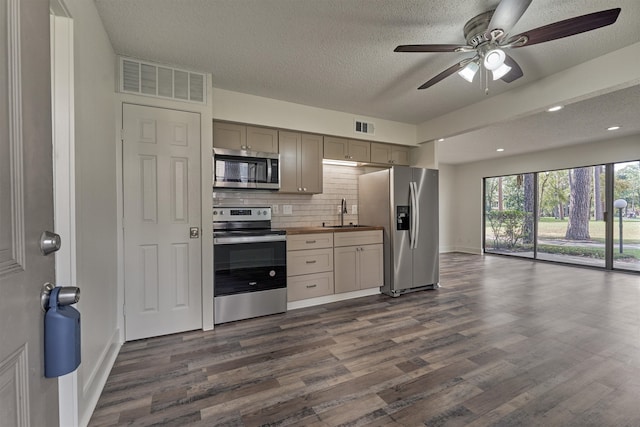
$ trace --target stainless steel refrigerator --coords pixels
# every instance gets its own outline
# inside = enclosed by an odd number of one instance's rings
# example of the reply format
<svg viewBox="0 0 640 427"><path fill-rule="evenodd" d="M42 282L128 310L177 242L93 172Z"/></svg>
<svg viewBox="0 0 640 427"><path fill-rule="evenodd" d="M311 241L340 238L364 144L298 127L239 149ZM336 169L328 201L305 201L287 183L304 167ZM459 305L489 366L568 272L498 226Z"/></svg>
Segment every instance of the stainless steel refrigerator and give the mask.
<svg viewBox="0 0 640 427"><path fill-rule="evenodd" d="M358 199L359 207L359 224L384 226L384 245L385 279L381 292L395 297L407 292L439 287L438 212L438 170L395 166L390 169L364 174L359 177Z"/></svg>

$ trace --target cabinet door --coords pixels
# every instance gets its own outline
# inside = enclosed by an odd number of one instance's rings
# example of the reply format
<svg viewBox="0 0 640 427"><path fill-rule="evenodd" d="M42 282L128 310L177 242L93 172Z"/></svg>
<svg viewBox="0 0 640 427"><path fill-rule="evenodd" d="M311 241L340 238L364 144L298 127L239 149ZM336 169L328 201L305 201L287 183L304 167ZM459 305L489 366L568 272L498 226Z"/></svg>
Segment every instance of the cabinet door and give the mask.
<svg viewBox="0 0 640 427"><path fill-rule="evenodd" d="M236 150L245 149L246 143L246 126L231 123L219 122L213 122L213 146L215 147Z"/></svg>
<svg viewBox="0 0 640 427"><path fill-rule="evenodd" d="M349 140L349 160L353 161L364 162L370 162L371 160L370 149L371 143L367 141Z"/></svg>
<svg viewBox="0 0 640 427"><path fill-rule="evenodd" d="M383 244L377 244L375 245L367 245L358 247L359 265L359 285L360 289L365 289L383 286L384 275L383 268Z"/></svg>
<svg viewBox="0 0 640 427"><path fill-rule="evenodd" d="M391 159L391 147L387 144L371 143L371 162L376 163L384 164L388 164Z"/></svg>
<svg viewBox="0 0 640 427"><path fill-rule="evenodd" d="M306 134L302 134L300 143L299 164L299 179L302 192L315 194L322 193L323 189L322 155L323 151L323 137L320 135Z"/></svg>
<svg viewBox="0 0 640 427"><path fill-rule="evenodd" d="M278 130L274 129L249 126L247 126L246 135L246 140L247 150L257 152L278 153Z"/></svg>
<svg viewBox="0 0 640 427"><path fill-rule="evenodd" d="M297 193L301 187L299 181L299 173L298 149L300 142L300 133L280 131L279 136L280 169L281 179L281 185L280 192L286 192Z"/></svg>
<svg viewBox="0 0 640 427"><path fill-rule="evenodd" d="M409 147L392 147L391 152L391 160L394 165L409 165Z"/></svg>
<svg viewBox="0 0 640 427"><path fill-rule="evenodd" d="M359 289L357 273L358 251L356 251L357 247L340 247L338 248L334 248L334 279L335 293L354 291Z"/></svg>
<svg viewBox="0 0 640 427"><path fill-rule="evenodd" d="M324 139L324 152L323 156L327 159L342 160L348 160L348 145L349 141L346 139L325 136Z"/></svg>

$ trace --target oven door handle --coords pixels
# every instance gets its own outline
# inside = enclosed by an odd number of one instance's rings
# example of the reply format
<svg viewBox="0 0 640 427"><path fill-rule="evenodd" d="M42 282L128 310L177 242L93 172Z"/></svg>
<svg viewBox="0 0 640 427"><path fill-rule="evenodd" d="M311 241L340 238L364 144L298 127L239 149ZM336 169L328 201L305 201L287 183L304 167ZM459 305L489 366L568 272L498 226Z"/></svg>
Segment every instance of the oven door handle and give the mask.
<svg viewBox="0 0 640 427"><path fill-rule="evenodd" d="M230 237L214 237L214 245L218 244L222 245L227 244L254 243L269 242L273 242L286 241L286 235L266 235L264 236L250 236L240 237L236 236Z"/></svg>

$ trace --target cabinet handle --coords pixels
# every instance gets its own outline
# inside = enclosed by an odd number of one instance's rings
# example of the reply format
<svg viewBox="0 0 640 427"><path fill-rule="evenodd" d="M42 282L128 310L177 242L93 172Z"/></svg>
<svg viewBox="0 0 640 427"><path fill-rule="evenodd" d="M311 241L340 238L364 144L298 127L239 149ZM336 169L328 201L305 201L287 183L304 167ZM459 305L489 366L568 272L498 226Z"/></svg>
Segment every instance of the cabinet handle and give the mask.
<svg viewBox="0 0 640 427"><path fill-rule="evenodd" d="M310 260L306 261L306 264L313 264L317 262L316 260L311 260L309 261Z"/></svg>
<svg viewBox="0 0 640 427"><path fill-rule="evenodd" d="M316 243L316 240L308 240L304 242L307 244L312 244Z"/></svg>
<svg viewBox="0 0 640 427"><path fill-rule="evenodd" d="M317 287L317 284L312 284L314 285L306 285L306 288L313 288Z"/></svg>
<svg viewBox="0 0 640 427"><path fill-rule="evenodd" d="M253 146L248 145L247 148L248 149L250 150L252 147Z"/></svg>
<svg viewBox="0 0 640 427"><path fill-rule="evenodd" d="M298 191L302 191L302 188L298 188Z"/></svg>
<svg viewBox="0 0 640 427"><path fill-rule="evenodd" d="M306 193L307 189L308 188L303 188L303 192L304 190Z"/></svg>

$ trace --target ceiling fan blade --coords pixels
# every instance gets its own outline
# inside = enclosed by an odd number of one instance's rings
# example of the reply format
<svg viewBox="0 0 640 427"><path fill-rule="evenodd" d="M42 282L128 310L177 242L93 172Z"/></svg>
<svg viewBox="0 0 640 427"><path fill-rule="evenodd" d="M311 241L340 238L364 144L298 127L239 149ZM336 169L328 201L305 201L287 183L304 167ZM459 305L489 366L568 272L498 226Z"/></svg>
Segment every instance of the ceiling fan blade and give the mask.
<svg viewBox="0 0 640 427"><path fill-rule="evenodd" d="M532 1L533 0L502 0L498 5L492 17L488 27L489 30L500 29L507 33L508 33L526 11Z"/></svg>
<svg viewBox="0 0 640 427"><path fill-rule="evenodd" d="M522 77L523 73L521 68L515 60L510 56L506 55L504 63L512 69L505 75L500 79L506 83L510 83Z"/></svg>
<svg viewBox="0 0 640 427"><path fill-rule="evenodd" d="M562 38L586 32L610 25L616 22L621 10L620 8L614 8L572 18L557 22L525 32L510 38L509 42L515 41L524 35L528 40L524 43L520 45L515 45L512 47L519 47L532 45Z"/></svg>
<svg viewBox="0 0 640 427"><path fill-rule="evenodd" d="M416 44L412 45L400 45L395 48L393 52L457 52L461 49L467 48L467 46L463 46L451 44Z"/></svg>
<svg viewBox="0 0 640 427"><path fill-rule="evenodd" d="M428 88L434 85L449 76L459 71L465 67L470 62L469 58L462 61L453 65L431 79L422 85L418 88L419 90Z"/></svg>

